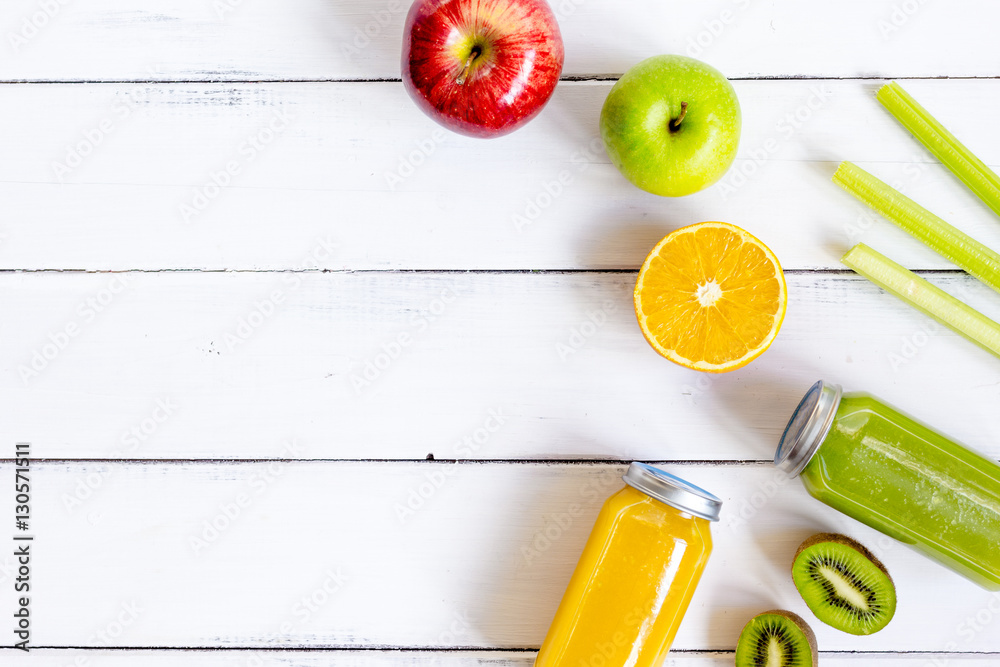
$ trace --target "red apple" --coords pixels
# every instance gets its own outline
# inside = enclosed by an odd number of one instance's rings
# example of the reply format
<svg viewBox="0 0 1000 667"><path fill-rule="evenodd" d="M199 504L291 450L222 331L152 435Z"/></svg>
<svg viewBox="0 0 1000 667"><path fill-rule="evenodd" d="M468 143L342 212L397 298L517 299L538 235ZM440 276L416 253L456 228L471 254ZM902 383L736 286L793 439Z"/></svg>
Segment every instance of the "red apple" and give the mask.
<svg viewBox="0 0 1000 667"><path fill-rule="evenodd" d="M545 0L416 0L409 11L404 29L402 56L402 80L408 93L421 109L440 124L462 134L481 137L496 137L513 131L537 115L550 97L559 79L564 59L563 43L555 17Z"/></svg>

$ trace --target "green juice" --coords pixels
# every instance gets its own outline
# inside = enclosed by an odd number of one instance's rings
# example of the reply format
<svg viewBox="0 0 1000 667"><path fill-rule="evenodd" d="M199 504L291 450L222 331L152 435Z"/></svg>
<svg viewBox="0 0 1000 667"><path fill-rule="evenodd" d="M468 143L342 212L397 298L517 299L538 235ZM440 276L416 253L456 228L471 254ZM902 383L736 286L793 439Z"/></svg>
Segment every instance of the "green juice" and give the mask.
<svg viewBox="0 0 1000 667"><path fill-rule="evenodd" d="M792 474L799 472L810 495L856 519L919 550L990 590L1000 590L1000 465L972 451L867 394L840 394L839 388L818 383L808 393L793 416L779 446L775 462Z"/></svg>

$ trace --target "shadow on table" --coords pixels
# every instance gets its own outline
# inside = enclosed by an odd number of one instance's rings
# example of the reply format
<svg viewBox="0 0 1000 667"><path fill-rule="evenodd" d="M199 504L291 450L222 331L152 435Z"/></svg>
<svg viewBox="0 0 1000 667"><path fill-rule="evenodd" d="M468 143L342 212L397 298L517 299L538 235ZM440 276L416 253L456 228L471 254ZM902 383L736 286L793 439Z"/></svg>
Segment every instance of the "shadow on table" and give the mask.
<svg viewBox="0 0 1000 667"><path fill-rule="evenodd" d="M544 638L602 504L607 497L623 486L620 478L626 465L570 466L564 464L551 467L572 469L572 474L533 474L534 486L511 495L498 522L491 531L493 547L482 550L488 555L480 564L480 574L471 578L483 585L476 590L470 590L462 604L469 612L472 637L486 645L501 648L539 647Z"/></svg>
<svg viewBox="0 0 1000 667"><path fill-rule="evenodd" d="M791 564L799 544L810 536L818 532L837 532L833 526L816 521L814 516L772 503L771 511L781 513L781 523L767 520L768 507L763 508L755 519L759 525L754 528L747 526L739 539L744 545L726 550L735 559L726 565L731 569L725 574L736 578L732 581L717 582L706 602L711 610L702 643L714 650L734 650L742 628L755 615L775 609L784 609L805 617L808 611L796 590L791 577ZM710 561L709 568L721 565ZM805 502L805 490L801 491ZM757 563L752 568L748 563Z"/></svg>

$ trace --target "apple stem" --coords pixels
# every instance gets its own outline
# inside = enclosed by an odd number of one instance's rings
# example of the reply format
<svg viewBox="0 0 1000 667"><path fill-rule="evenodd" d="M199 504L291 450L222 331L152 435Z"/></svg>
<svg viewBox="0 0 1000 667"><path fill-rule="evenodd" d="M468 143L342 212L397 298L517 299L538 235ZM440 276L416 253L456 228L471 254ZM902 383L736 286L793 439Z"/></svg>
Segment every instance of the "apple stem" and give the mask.
<svg viewBox="0 0 1000 667"><path fill-rule="evenodd" d="M482 49L478 46L474 46L471 50L469 57L466 61L462 71L456 79L456 83L459 85L464 85L470 73L472 64L482 53Z"/></svg>
<svg viewBox="0 0 1000 667"><path fill-rule="evenodd" d="M671 120L668 126L671 132L675 132L679 130L682 122L686 115L688 103L683 101L681 103L681 111L679 116L675 119Z"/></svg>

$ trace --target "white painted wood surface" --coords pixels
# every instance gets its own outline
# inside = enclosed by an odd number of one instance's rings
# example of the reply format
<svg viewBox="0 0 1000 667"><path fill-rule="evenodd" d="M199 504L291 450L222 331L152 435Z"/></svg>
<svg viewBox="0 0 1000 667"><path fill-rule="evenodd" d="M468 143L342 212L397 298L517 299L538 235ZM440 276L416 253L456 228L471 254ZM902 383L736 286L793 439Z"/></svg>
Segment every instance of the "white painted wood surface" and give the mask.
<svg viewBox="0 0 1000 667"><path fill-rule="evenodd" d="M32 273L0 276L0 340L5 341L0 382L0 398L8 408L3 427L9 438L33 439L40 455L52 458L285 458L280 443L293 437L306 449L301 458L487 458L580 458L769 460L787 418L805 390L820 377L878 395L959 438L1000 458L1000 425L986 416L998 400L1000 361L854 276L807 273L789 274L790 309L777 340L759 361L728 375L708 375L684 369L658 356L640 335L631 304L633 273L399 273L307 274L166 272L115 274ZM996 295L969 278L929 276L1000 319ZM491 411L498 412L502 425L485 435Z"/></svg>
<svg viewBox="0 0 1000 667"><path fill-rule="evenodd" d="M283 651L279 650L187 651L158 652L149 650L123 651L38 650L32 653L32 664L44 667L130 667L137 664L161 667L183 664L192 667L427 667L467 667L471 666L494 667L531 667L535 653L499 651L455 651L439 652L417 651ZM924 667L936 664L956 664L966 667L988 667L996 664L993 656L966 656L950 654L921 654L901 655L867 654L863 660L879 667ZM664 667L732 667L732 655L675 653L664 662ZM823 665L849 667L857 664L857 657L849 655L830 654L822 656Z"/></svg>
<svg viewBox="0 0 1000 667"><path fill-rule="evenodd" d="M5 0L0 18L5 29L0 74L3 79L81 80L158 79L182 80L341 79L398 78L402 25L409 2L401 0L163 0L152 5L128 0L55 1L50 19L34 17L44 3L37 0ZM842 0L837 3L803 3L796 0L715 0L693 3L630 0L626 10L618 3L595 0L557 0L553 3L566 42L566 75L620 73L642 58L661 52L688 52L715 64L731 77L807 76L992 76L996 74L990 3L983 0L954 0L948 3L896 0ZM25 32L25 22L44 24L24 45L10 37Z"/></svg>
<svg viewBox="0 0 1000 667"><path fill-rule="evenodd" d="M74 665L530 665L603 496L617 488L623 460L656 460L725 497L711 565L667 665L727 666L741 625L756 611L783 605L808 616L785 571L798 540L819 529L849 532L877 550L898 582L901 604L894 624L874 637L853 638L815 623L825 665L984 665L1000 663L999 599L825 508L766 464L788 413L808 384L821 377L876 394L997 458L997 360L837 268L843 250L863 239L1000 319L998 296L964 277L886 222L872 218L828 181L839 159L854 160L993 247L1000 247L998 222L878 106L873 91L894 76L989 164L1000 167L995 30L1000 10L993 2L726 0L699 2L557 0L567 47L566 76L548 109L522 131L496 141L476 141L441 132L406 99L399 82L398 44L406 4L395 0L6 0L0 11L0 279L0 459L20 440L33 442L34 467L35 645L72 648L0 655L9 664ZM691 373L655 356L638 333L629 304L634 272L653 243L677 226L705 219L727 219L762 237L787 268L791 301L784 329L771 350L747 368L721 377ZM635 190L614 171L596 140L599 108L616 75L646 56L673 51L702 57L734 79L745 116L738 162L723 184L689 198L667 201ZM0 558L0 614L11 614L10 555ZM315 611L294 606L306 596L322 597L335 588ZM212 540L204 521L229 524ZM201 534L210 544L196 553L190 539Z"/></svg>
<svg viewBox="0 0 1000 667"><path fill-rule="evenodd" d="M9 120L0 127L0 141L7 157L0 165L0 192L7 214L1 222L0 262L6 268L153 269L509 269L638 269L649 248L670 229L706 219L722 219L743 226L767 242L787 269L840 268L839 257L858 240L891 250L895 259L917 268L944 268L950 265L856 203L829 180L840 160L849 159L918 198L925 206L985 242L1000 248L1000 227L994 215L929 155L873 98L882 81L736 81L745 119L738 161L722 183L688 198L664 199L633 188L610 164L597 138L599 111L612 82L564 82L539 118L518 132L491 142L461 137L441 129L409 103L400 83L0 85L0 101ZM936 80L905 82L908 89L991 165L1000 167L1000 134L993 117L996 81ZM314 256L317 238L337 247Z"/></svg>
<svg viewBox="0 0 1000 667"><path fill-rule="evenodd" d="M37 641L44 646L420 647L535 648L540 644L603 498L622 487L623 464L568 464L289 462L255 463L39 464L35 470L36 487L43 490L34 506ZM731 650L744 623L755 613L778 606L810 616L789 578L790 562L799 543L815 531L847 532L871 547L891 572L901 597L895 618L883 632L861 639L813 622L819 644L826 651L1000 652L1000 594L992 594L809 498L799 483L765 465L686 465L666 467L721 496L727 516L712 528L716 549L674 645L679 650Z"/></svg>

